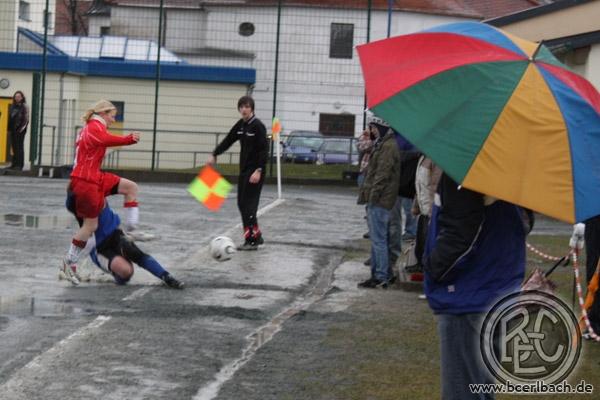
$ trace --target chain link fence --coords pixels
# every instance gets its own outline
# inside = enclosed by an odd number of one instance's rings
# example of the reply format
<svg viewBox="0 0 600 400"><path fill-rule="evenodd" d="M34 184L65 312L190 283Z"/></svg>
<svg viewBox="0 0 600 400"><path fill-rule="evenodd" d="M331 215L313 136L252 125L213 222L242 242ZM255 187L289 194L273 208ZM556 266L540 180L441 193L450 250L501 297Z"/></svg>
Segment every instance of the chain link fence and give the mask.
<svg viewBox="0 0 600 400"><path fill-rule="evenodd" d="M236 106L238 97L249 94L256 100L256 114L270 130L271 119L276 116L281 120L284 161L294 162L358 164L355 140L364 128L365 104L364 88L355 45L392 35L415 31L442 23L478 18L475 14L450 12L416 14L402 8L402 2L366 0L329 1L295 0L247 0L243 1L193 0L2 0L0 7L0 163L9 162L12 156L7 124L13 93L20 89L27 99L30 123L25 142L25 156L32 166L73 164L76 137L82 123L80 117L88 106L101 99L111 100L118 108L117 122L110 128L114 134L142 131L142 140L137 145L110 149L105 160L105 167L174 170L195 168L203 164L215 146L239 118ZM236 164L239 150L237 143L219 162ZM294 136L298 142L302 137L311 146L289 146Z"/></svg>

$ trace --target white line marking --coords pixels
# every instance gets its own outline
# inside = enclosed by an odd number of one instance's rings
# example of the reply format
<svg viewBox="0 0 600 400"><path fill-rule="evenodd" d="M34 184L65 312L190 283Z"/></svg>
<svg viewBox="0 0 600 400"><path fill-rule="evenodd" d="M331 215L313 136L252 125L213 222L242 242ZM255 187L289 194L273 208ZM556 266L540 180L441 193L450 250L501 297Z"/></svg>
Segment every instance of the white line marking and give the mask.
<svg viewBox="0 0 600 400"><path fill-rule="evenodd" d="M39 373L49 368L55 360L59 358L68 348L70 342L84 337L110 320L111 316L98 316L94 321L76 331L43 353L38 355L22 368L14 373L10 379L0 386L0 393L5 394L18 389L22 386L23 382L27 377L26 373L33 373L34 378ZM261 332L269 327L273 329L273 323L280 316L278 316L266 326L256 331L255 335L263 335L260 340L256 339L252 341L248 347L244 350L244 354L248 353L246 360L240 359L243 362L237 366L232 370L231 375L244 364L249 360L258 347L270 340L272 337L280 328L278 326L274 332ZM139 298L143 296L156 286L151 286L139 289L122 299L124 301L130 301ZM278 199L259 210L257 214L262 215L285 201L282 199ZM234 229L238 229L242 224L238 224L226 232L233 232ZM217 394L222 382L216 382L216 392ZM226 375L223 383L231 377Z"/></svg>
<svg viewBox="0 0 600 400"><path fill-rule="evenodd" d="M249 343L243 350L241 356L226 365L217 373L212 381L199 389L193 400L212 400L217 397L222 386L234 376L237 371L249 361L250 361L259 349L273 338L283 328L283 324L289 319L300 312L307 309L326 294L330 282L322 280L323 276L318 278L314 288L303 297L299 298L265 324L260 327L246 337Z"/></svg>
<svg viewBox="0 0 600 400"><path fill-rule="evenodd" d="M236 372L249 361L250 361L258 349L271 340L282 328L284 322L302 310L302 308L291 306L276 316L270 321L247 336L248 344L243 350L241 356L223 367L215 376L212 382L200 388L192 400L211 400L217 397L222 386L233 377Z"/></svg>
<svg viewBox="0 0 600 400"><path fill-rule="evenodd" d="M139 298L143 296L153 289L153 286L150 286L142 288L136 290L121 300L124 301L131 301Z"/></svg>
<svg viewBox="0 0 600 400"><path fill-rule="evenodd" d="M285 200L283 199L276 199L276 200L266 206L257 211L257 216L261 216L272 209L272 208L276 207L285 202ZM226 231L223 235L224 236L230 236L233 234L242 227L242 223L238 223L238 224L231 228Z"/></svg>
<svg viewBox="0 0 600 400"><path fill-rule="evenodd" d="M101 315L87 325L79 329L50 348L43 353L38 355L14 374L10 379L0 386L0 393L6 394L11 390L18 390L21 386L23 382L28 376L34 378L39 374L48 370L54 361L64 355L73 341L79 340L87 335L91 334L93 330L97 329L110 320L111 316L103 316Z"/></svg>

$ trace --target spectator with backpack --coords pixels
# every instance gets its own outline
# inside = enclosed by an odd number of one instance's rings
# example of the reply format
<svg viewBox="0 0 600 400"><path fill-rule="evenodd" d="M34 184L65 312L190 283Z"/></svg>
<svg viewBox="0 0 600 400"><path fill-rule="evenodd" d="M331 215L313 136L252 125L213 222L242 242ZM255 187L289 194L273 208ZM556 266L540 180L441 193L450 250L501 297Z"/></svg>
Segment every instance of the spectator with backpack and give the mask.
<svg viewBox="0 0 600 400"><path fill-rule="evenodd" d="M435 194L437 186L441 177L442 171L432 160L424 155L421 155L418 160L415 175L415 194L411 213L417 218L417 233L415 243L415 255L417 263L415 266L407 265L406 272L411 273L418 272L422 272L422 256L424 248Z"/></svg>
<svg viewBox="0 0 600 400"><path fill-rule="evenodd" d="M416 171L416 164L420 155L413 145L409 142L401 135L397 134L396 138L398 146L401 152L402 164L412 165L410 169L405 170L401 175L400 191L399 193L401 205L400 205L404 221L404 230L400 240L409 241L414 239L416 234L416 221L411 212L414 195L415 195L414 182Z"/></svg>

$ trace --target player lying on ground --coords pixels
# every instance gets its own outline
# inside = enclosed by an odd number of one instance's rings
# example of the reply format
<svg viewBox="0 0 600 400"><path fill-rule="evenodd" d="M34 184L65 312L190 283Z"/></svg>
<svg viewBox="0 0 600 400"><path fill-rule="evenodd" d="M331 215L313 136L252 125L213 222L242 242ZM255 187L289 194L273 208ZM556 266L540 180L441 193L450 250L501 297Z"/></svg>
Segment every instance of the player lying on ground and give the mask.
<svg viewBox="0 0 600 400"><path fill-rule="evenodd" d="M140 250L134 242L132 238L125 234L119 227L121 222L119 217L110 207L107 200L98 218L98 227L95 233L95 242L90 239L86 250L90 250L90 257L96 266L113 276L117 284L126 284L131 278L134 272L133 263L145 269L161 280L170 288L182 289L184 284L173 276L161 266L156 259ZM66 208L75 215L76 205L76 196L71 192L67 193ZM80 280L75 272L75 280L65 276L71 283L78 285ZM80 226L83 222L82 219L76 217Z"/></svg>

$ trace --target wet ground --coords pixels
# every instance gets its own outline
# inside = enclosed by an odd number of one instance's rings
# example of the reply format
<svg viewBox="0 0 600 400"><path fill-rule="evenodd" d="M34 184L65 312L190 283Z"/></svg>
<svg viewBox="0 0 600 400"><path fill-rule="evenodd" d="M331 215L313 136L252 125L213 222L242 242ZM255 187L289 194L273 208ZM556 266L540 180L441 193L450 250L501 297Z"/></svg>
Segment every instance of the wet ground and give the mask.
<svg viewBox="0 0 600 400"><path fill-rule="evenodd" d="M237 253L231 261L217 262L208 257L207 246L211 238L224 234L239 242L241 232L234 192L219 213L210 213L185 192L185 185L140 185L141 218L144 230L159 237L139 245L187 284L184 291L169 290L147 272L139 268L128 286L116 286L87 264L92 281L75 287L57 279L58 266L76 225L63 207L66 180L0 176L0 389L0 399L116 399L294 399L337 398L323 383L322 371L353 370L343 363L344 349L325 345L333 332L352 348L352 332L340 328L364 314L377 319L392 307L410 304L410 309L431 320L425 302L417 302L415 293L358 291L356 282L368 277L368 270L358 262L344 261L348 252L365 251L359 243L364 230L363 209L355 204L356 194L353 188L284 187L284 202L275 201L276 188L266 187L262 196L260 222L267 244L257 252ZM543 220L537 227L546 233L569 232L570 226ZM120 198L112 199L110 204L121 212ZM353 386L342 377L336 385ZM412 330L409 315L403 329Z"/></svg>
<svg viewBox="0 0 600 400"><path fill-rule="evenodd" d="M91 282L75 287L57 279L57 268L75 227L73 220L63 207L66 181L40 178L0 177L0 380L0 399L161 399L212 398L234 380L234 374L283 328L287 320L321 299L330 286L334 270L339 264L345 249L352 247L351 239L359 237L364 228L360 207L354 205L355 193L350 189L284 188L285 202L275 202L275 189L267 186L261 200L262 214L259 218L268 244L256 252L236 254L232 261L215 262L207 254L207 243L215 236L225 234L239 241L241 231L234 192L220 213L210 213L186 193L184 185L141 185L141 227L159 238L139 245L187 284L184 291L169 290L145 271L138 268L130 285L117 286L94 272ZM114 197L110 204L119 211L121 199Z"/></svg>

